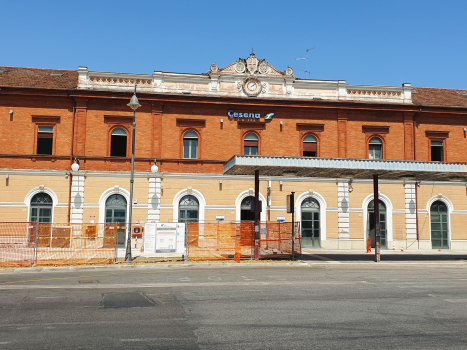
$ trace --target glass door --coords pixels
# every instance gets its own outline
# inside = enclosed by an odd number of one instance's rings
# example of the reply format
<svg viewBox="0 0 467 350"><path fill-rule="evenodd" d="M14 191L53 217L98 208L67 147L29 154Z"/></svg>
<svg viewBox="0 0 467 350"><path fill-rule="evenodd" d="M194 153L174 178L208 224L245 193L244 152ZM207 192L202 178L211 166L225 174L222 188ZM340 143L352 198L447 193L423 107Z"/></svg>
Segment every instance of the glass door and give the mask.
<svg viewBox="0 0 467 350"><path fill-rule="evenodd" d="M431 229L432 249L449 249L448 234L448 211L446 206L442 201L437 201L432 204L431 209Z"/></svg>

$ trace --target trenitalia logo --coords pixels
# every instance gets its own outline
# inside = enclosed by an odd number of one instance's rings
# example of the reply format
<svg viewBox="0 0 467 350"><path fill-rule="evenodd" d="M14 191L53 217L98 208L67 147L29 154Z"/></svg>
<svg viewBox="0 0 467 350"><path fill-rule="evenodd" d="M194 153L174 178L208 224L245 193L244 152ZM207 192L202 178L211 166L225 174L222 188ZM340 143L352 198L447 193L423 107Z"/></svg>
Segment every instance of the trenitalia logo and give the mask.
<svg viewBox="0 0 467 350"><path fill-rule="evenodd" d="M229 110L228 113L228 117L235 118L257 119L259 119L261 118L261 114L259 113L239 112L235 112L234 110ZM274 113L267 113L264 118L266 119L264 120L272 120L274 115Z"/></svg>

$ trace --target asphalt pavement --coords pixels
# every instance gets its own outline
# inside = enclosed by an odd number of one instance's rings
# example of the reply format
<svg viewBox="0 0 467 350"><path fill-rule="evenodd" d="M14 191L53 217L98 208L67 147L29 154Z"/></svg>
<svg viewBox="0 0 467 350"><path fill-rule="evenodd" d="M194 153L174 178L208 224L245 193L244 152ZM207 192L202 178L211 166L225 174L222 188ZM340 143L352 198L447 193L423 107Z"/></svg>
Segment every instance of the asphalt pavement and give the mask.
<svg viewBox="0 0 467 350"><path fill-rule="evenodd" d="M285 349L465 349L467 342L465 327L467 320L467 263L462 260L436 262L384 263L323 260L311 251L311 260L299 262L204 264L115 265L98 267L0 269L0 349Z"/></svg>

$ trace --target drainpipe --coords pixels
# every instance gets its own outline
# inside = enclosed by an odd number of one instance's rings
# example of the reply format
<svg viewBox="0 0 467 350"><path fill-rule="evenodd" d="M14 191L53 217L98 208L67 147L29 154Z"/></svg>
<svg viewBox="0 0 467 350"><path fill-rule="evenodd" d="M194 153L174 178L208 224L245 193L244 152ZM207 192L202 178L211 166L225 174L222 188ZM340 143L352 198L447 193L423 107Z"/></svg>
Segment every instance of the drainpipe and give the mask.
<svg viewBox="0 0 467 350"><path fill-rule="evenodd" d="M416 222L416 231L418 246L418 250L420 249L420 245L419 230L418 210L418 192L419 182L416 182L415 185L415 204Z"/></svg>
<svg viewBox="0 0 467 350"><path fill-rule="evenodd" d="M69 95L72 101L73 105L72 127L71 143L70 158L70 162L69 169L71 169L71 165L73 164L74 142L74 135L75 121L76 103L75 99L71 96ZM71 221L71 204L72 184L72 180L73 176L70 171L69 182L69 188L68 209L68 215L67 213L68 225Z"/></svg>
<svg viewBox="0 0 467 350"><path fill-rule="evenodd" d="M418 208L418 192L419 182L415 182L415 204L416 224L416 232L418 247L418 251L420 248L419 227ZM416 113L413 118L413 135L414 155L414 162L416 159L416 117L420 114L422 110L421 105L419 108L419 112Z"/></svg>

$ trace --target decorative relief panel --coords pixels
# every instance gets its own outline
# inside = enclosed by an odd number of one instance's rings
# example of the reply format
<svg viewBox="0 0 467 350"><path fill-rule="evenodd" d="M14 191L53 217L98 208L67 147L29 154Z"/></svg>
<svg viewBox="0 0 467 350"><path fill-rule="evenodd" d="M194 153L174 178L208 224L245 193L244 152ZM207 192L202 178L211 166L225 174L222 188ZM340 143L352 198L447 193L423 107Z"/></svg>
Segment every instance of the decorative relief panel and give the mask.
<svg viewBox="0 0 467 350"><path fill-rule="evenodd" d="M289 67L283 72L280 71L272 66L264 59L258 59L253 52L249 57L245 59L240 58L235 62L230 64L223 69L219 69L215 71L211 68L210 72L217 72L221 74L224 73L235 73L240 74L276 76L293 75L293 69Z"/></svg>
<svg viewBox="0 0 467 350"><path fill-rule="evenodd" d="M152 86L152 80L150 79L136 79L109 77L100 77L92 76L88 78L91 83L102 84L109 84L130 85L134 85L136 84L140 86Z"/></svg>
<svg viewBox="0 0 467 350"><path fill-rule="evenodd" d="M402 96L402 92L398 91L390 91L370 90L347 90L347 94L351 95L372 96L380 96L387 97L396 96L400 97Z"/></svg>

